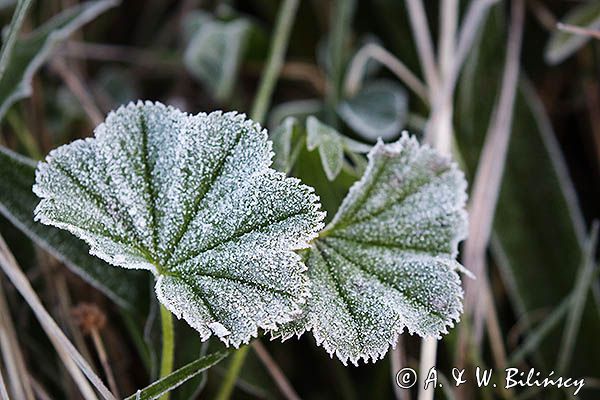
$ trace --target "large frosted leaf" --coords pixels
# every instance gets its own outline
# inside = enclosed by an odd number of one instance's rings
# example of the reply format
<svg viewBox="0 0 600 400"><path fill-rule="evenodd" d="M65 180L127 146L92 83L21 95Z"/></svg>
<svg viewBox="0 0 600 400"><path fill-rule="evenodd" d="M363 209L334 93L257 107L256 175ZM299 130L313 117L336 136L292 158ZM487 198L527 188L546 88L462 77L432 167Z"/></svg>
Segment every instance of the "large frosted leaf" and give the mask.
<svg viewBox="0 0 600 400"><path fill-rule="evenodd" d="M93 139L79 140L50 152L46 162L39 164L34 191L42 199L36 210L36 218L43 223L66 229L87 242L91 253L117 266L150 270L156 275L156 290L159 300L178 317L182 317L206 339L214 333L223 341L236 347L258 334L258 328L276 329L278 324L294 319L307 295L307 281L304 273L305 267L294 250L304 248L322 226L323 213L318 211L318 198L311 188L270 168L272 152L265 132L258 125L239 114L216 112L192 116L158 103L137 102L109 114L105 122L97 127Z"/></svg>
<svg viewBox="0 0 600 400"><path fill-rule="evenodd" d="M312 285L310 298L302 317L274 334L285 339L311 329L317 342L345 363L349 360L356 364L361 359L374 361L382 357L404 329L422 336L438 337L459 318L462 308L462 290L457 270L463 269L455 260L458 242L466 235L466 181L454 163L404 134L398 142L386 145L380 141L369 154L369 164L363 178L352 187L333 220L309 250L306 260Z"/></svg>
<svg viewBox="0 0 600 400"><path fill-rule="evenodd" d="M35 73L48 59L58 44L68 38L72 33L104 12L118 4L115 0L98 1L82 3L65 10L25 37L17 40L6 70L0 82L0 120L11 105L21 99L28 97L31 93L31 81Z"/></svg>

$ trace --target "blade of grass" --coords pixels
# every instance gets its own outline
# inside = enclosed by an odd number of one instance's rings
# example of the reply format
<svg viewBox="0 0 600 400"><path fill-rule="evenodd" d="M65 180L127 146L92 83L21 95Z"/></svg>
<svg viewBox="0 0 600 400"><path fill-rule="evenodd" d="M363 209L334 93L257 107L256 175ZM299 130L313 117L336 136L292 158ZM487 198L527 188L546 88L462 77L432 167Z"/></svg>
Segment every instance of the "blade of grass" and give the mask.
<svg viewBox="0 0 600 400"><path fill-rule="evenodd" d="M273 40L268 58L267 66L264 72L259 85L259 89L254 102L251 113L251 117L255 122L263 123L265 119L267 111L269 107L276 82L283 64L285 55L299 0L286 0L283 4L279 12L275 29L273 33Z"/></svg>
<svg viewBox="0 0 600 400"><path fill-rule="evenodd" d="M422 0L406 0L405 2L409 15L409 19L414 38L416 45L420 63L424 73L425 78L429 91L430 100L439 87L439 72L437 68L433 48L432 41L425 11Z"/></svg>
<svg viewBox="0 0 600 400"><path fill-rule="evenodd" d="M570 33L578 35L589 36L598 40L600 40L600 31L581 27L564 23L556 23L556 28L559 30Z"/></svg>
<svg viewBox="0 0 600 400"><path fill-rule="evenodd" d="M190 379L220 362L230 353L227 352L217 352L200 358L180 368L168 375L154 382L150 385L138 391L134 394L126 398L126 400L143 400L156 399L176 388Z"/></svg>
<svg viewBox="0 0 600 400"><path fill-rule="evenodd" d="M571 305L572 295L569 295L552 312L544 321L534 329L531 332L521 346L511 354L508 361L508 365L515 365L521 362L526 357L535 351L543 340L558 324L565 316Z"/></svg>
<svg viewBox="0 0 600 400"><path fill-rule="evenodd" d="M346 76L344 87L344 93L350 96L355 94L359 88L364 75L364 71L370 59L374 59L386 67L420 98L425 104L429 103L427 88L423 82L415 75L397 58L391 53L381 46L375 43L368 43L361 48L355 55L352 60Z"/></svg>
<svg viewBox="0 0 600 400"><path fill-rule="evenodd" d="M440 70L447 71L444 75L440 87L430 99L432 110L425 131L425 135L426 141L436 141L436 136L451 128L452 102L455 86L467 56L472 47L473 43L477 36L479 29L485 18L489 9L497 0L476 0L471 2L464 18L463 19L455 46L455 51L450 53L452 59L448 65L441 66Z"/></svg>
<svg viewBox="0 0 600 400"><path fill-rule="evenodd" d="M428 77L428 81L430 103L436 103L441 80L445 81L450 78L449 75L453 61L453 49L455 45L455 38L458 1L450 0L445 0L442 9L440 26L443 31L440 46L440 60L439 71L435 71L436 77ZM430 116L432 123L428 125L428 131L425 138L442 154L451 155L452 150L453 136L452 122L453 110L452 98L448 97L441 106L432 111L435 115ZM428 62L435 63L432 52L431 41L426 23L426 18L422 3L408 0L411 24L413 28L414 36L420 36L420 39L416 38L418 47L423 47L420 51L421 64L425 67ZM421 342L421 358L419 368L419 376L428 376L429 371L436 366L436 360L438 340L434 338L424 338ZM418 400L432 400L435 393L435 386L431 385L427 390L423 385L419 387ZM420 29L415 25L421 25ZM437 80L431 81L432 78Z"/></svg>
<svg viewBox="0 0 600 400"><path fill-rule="evenodd" d="M17 37L29 8L32 4L32 0L19 0L17 4L9 26L7 35L4 40L0 53L0 81L3 77L5 72L13 50Z"/></svg>
<svg viewBox="0 0 600 400"><path fill-rule="evenodd" d="M2 285L2 280L0 280L0 347L12 394L15 398L28 399L34 399L33 393L24 360L17 337Z"/></svg>
<svg viewBox="0 0 600 400"><path fill-rule="evenodd" d="M68 67L62 59L56 58L50 64L52 69L59 75L66 85L67 87L79 101L86 114L95 127L104 121L103 113L102 113L96 104L89 91L85 86L81 78L72 70Z"/></svg>
<svg viewBox="0 0 600 400"><path fill-rule="evenodd" d="M559 354L556 368L559 375L566 373L570 365L575 344L580 325L584 307L593 277L595 266L595 251L598 240L598 234L599 224L596 220L592 227L590 235L585 249L582 263L573 293L571 303L570 312L567 317L567 321Z"/></svg>
<svg viewBox="0 0 600 400"><path fill-rule="evenodd" d="M0 372L0 398L5 399L9 399L9 397L2 373L1 369Z"/></svg>
<svg viewBox="0 0 600 400"><path fill-rule="evenodd" d="M519 66L524 20L524 0L514 0L512 4L507 53L504 68L500 96L493 113L482 151L473 186L470 204L470 218L469 235L465 244L463 261L466 268L472 271L475 276L482 276L485 272L485 255L491 233L494 214L499 194L501 181L510 137L513 109L516 94L519 72ZM482 334L482 318L484 314L481 306L483 302L477 302L481 284L476 281L466 281L465 286L465 313L474 317L474 328L473 337L476 343L480 343ZM464 354L461 349L465 349L466 332L462 330L462 339L459 343L459 354Z"/></svg>
<svg viewBox="0 0 600 400"><path fill-rule="evenodd" d="M421 350L419 368L419 376L424 377L428 376L429 371L436 365L437 347L438 339L434 337L427 337L422 339L421 344ZM424 385L419 385L418 400L432 400L435 392L435 389L432 384L428 389L424 389Z"/></svg>
<svg viewBox="0 0 600 400"><path fill-rule="evenodd" d="M394 393L396 400L410 400L410 392L402 388L396 384L396 374L403 368L407 365L406 356L403 342L402 335L400 335L396 344L396 348L393 349L390 354L390 366L391 380Z"/></svg>
<svg viewBox="0 0 600 400"><path fill-rule="evenodd" d="M253 349L275 382L284 397L289 400L300 400L300 398L280 368L264 347L260 341L256 340L252 344Z"/></svg>
<svg viewBox="0 0 600 400"><path fill-rule="evenodd" d="M490 343L495 364L495 366L498 370L502 370L506 367L507 359L502 332L494 303L494 300L486 278L485 286L487 286L484 292L486 296L485 302L486 302L485 310L486 314L485 318L488 336Z"/></svg>
<svg viewBox="0 0 600 400"><path fill-rule="evenodd" d="M31 308L42 327L52 342L69 371L78 384L82 392L86 398L94 398L95 396L92 389L84 386L77 372L81 371L89 380L103 397L105 400L114 400L115 398L97 375L93 371L89 365L64 334L46 310L24 274L17 264L12 254L1 236L0 237L0 265L13 284L24 298ZM73 369L70 365L75 365L80 369Z"/></svg>

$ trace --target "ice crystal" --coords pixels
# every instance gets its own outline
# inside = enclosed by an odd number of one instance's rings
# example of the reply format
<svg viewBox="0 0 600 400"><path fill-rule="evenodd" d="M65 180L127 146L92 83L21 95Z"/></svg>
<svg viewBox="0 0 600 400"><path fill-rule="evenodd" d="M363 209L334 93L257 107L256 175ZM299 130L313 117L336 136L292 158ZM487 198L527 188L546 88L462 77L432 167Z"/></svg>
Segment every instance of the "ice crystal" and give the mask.
<svg viewBox="0 0 600 400"><path fill-rule="evenodd" d="M277 329L278 325L296 318L307 296L308 286L304 265L295 250L305 248L322 227L323 213L319 211L318 198L311 188L270 168L272 153L266 132L242 114L214 112L209 114L190 115L159 103L139 102L130 104L110 113L105 122L96 128L94 138L79 140L56 149L38 166L34 191L41 199L35 211L35 218L43 223L67 230L89 243L91 253L116 266L151 270L156 276L156 290L159 300L178 317L182 317L206 339L213 334L234 347L246 343L262 329Z"/></svg>
<svg viewBox="0 0 600 400"><path fill-rule="evenodd" d="M463 270L456 260L458 242L466 236L466 181L456 165L427 146L420 146L415 139L403 134L400 140L392 144L377 143L370 153L368 166L363 178L352 187L333 220L320 237L313 242L306 259L311 281L311 295L301 318L286 325L273 335L285 339L311 329L318 344L323 346L331 355L335 354L344 364L349 360L356 365L360 359L375 361L383 357L404 330L423 336L438 337L457 321L462 310L462 290L457 270Z"/></svg>

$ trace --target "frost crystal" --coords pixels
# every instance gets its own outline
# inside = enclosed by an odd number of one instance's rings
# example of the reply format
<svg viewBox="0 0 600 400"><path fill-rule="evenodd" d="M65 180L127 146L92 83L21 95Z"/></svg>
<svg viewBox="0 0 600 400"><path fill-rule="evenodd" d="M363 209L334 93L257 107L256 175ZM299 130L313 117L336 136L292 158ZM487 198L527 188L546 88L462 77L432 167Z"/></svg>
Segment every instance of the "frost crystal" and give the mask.
<svg viewBox="0 0 600 400"><path fill-rule="evenodd" d="M272 153L266 132L242 114L216 112L192 116L159 103L132 103L109 114L105 122L96 128L94 138L76 141L56 149L38 167L33 191L42 199L34 212L37 221L68 230L91 245L90 253L116 266L151 270L157 276L156 290L159 300L178 317L182 317L206 339L214 334L226 343L237 347L259 333L258 329L276 329L282 323L290 321L299 314L308 292L306 268L295 251L306 247L322 227L323 213L319 211L318 198L311 188L270 168Z"/></svg>
<svg viewBox="0 0 600 400"><path fill-rule="evenodd" d="M380 142L370 151L368 167L362 179L352 187L333 220L311 247L306 260L312 285L311 295L301 318L286 325L272 336L285 339L311 329L318 344L322 345L331 355L335 354L345 364L349 360L356 365L360 359L375 361L383 357L405 328L412 334L437 337L457 320L462 310L462 289L457 271L463 268L456 260L458 242L466 236L466 181L456 165L426 146L420 146L415 139L404 134L398 142L386 145Z"/></svg>

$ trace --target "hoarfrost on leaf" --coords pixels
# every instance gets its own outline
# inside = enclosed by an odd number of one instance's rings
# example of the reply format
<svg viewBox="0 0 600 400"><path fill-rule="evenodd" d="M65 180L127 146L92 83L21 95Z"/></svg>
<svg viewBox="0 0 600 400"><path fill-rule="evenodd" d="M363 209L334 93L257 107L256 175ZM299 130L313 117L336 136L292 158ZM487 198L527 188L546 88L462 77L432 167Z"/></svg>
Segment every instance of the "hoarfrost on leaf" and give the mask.
<svg viewBox="0 0 600 400"><path fill-rule="evenodd" d="M38 166L34 191L41 199L35 211L35 218L42 223L68 230L89 244L91 253L112 264L123 267L151 270L157 277L155 288L160 301L178 317L182 317L206 339L214 334L227 344L238 346L258 334L258 329L273 329L297 317L308 294L306 268L295 251L306 247L322 227L323 216L313 189L270 168L272 153L266 132L242 114L214 112L209 114L190 115L159 103L139 102L130 104L110 113L104 122L96 128L94 138L79 140L56 149Z"/></svg>
<svg viewBox="0 0 600 400"><path fill-rule="evenodd" d="M364 175L350 190L332 221L311 247L306 258L311 285L311 295L300 318L284 326L272 336L285 339L311 329L318 344L323 346L331 355L335 354L344 364L349 360L356 365L360 359L375 361L383 357L404 330L423 336L438 337L457 321L462 310L462 289L457 271L464 268L455 260L458 242L466 236L466 180L456 165L427 146L422 146L406 133L394 144L383 144L380 140L369 154L369 163Z"/></svg>

